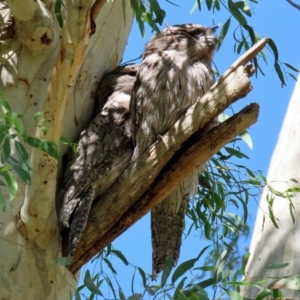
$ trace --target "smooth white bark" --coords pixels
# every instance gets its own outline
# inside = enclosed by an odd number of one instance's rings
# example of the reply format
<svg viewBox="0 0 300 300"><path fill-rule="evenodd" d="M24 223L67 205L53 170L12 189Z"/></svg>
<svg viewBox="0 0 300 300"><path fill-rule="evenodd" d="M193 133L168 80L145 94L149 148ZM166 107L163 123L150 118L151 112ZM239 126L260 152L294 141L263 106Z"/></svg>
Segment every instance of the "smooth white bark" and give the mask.
<svg viewBox="0 0 300 300"><path fill-rule="evenodd" d="M94 107L94 93L103 73L116 67L120 62L127 40L133 16L130 4L126 8L126 24L123 22L122 1L111 2L103 6L96 20L96 33L89 38L88 25L87 21L89 16L88 1L66 1L71 5L83 5L79 13L71 10L65 20L66 27L62 33L55 18L47 10L40 1L28 1L28 10L25 15L31 16L22 21L22 12L17 23L31 38L37 34L39 44L33 44L26 38L21 38L17 29L17 38L7 39L7 44L0 47L1 60L0 69L1 78L0 89L4 91L4 96L9 102L13 111L24 116L24 128L30 128L33 124L33 116L35 112L43 112L48 130L48 138L56 140L62 134L73 140L89 121ZM53 260L61 256L61 242L57 227L55 208L55 197L57 174L57 162L44 153L35 150L31 157L33 165L32 185L27 187L18 179L19 188L16 198L11 202L7 201L7 212L0 211L0 299L68 299L76 286L76 279L65 267L56 265ZM40 41L45 32L41 32L35 22L36 12L40 7L47 14L39 14L38 18L46 16L46 33L51 32L51 42L47 44L47 40ZM10 1L11 7L19 17L21 1ZM61 89L55 87L56 82L62 85ZM76 19L81 22L71 25ZM73 55L74 60L69 58Z"/></svg>
<svg viewBox="0 0 300 300"><path fill-rule="evenodd" d="M262 196L257 216L252 240L250 250L251 255L246 271L245 280L254 282L264 278L269 278L265 286L272 286L277 278L296 274L300 274L300 244L299 240L300 234L300 193L296 194L292 201L295 208L295 223L293 223L290 213L290 204L288 200L280 197L275 197L273 209L279 228L275 228L268 215L268 206L267 197L271 193L266 189ZM270 165L267 178L273 188L282 192L291 187L286 182L292 178L300 182L300 109L300 76L299 76L287 110L285 118ZM291 299L298 299L298 291L284 289L285 283L280 282L279 289L283 288L284 296ZM254 287L244 287L242 289L244 296L255 299L259 290ZM270 270L264 270L269 264L290 263L288 267L280 269ZM300 185L292 182L292 186L298 186Z"/></svg>

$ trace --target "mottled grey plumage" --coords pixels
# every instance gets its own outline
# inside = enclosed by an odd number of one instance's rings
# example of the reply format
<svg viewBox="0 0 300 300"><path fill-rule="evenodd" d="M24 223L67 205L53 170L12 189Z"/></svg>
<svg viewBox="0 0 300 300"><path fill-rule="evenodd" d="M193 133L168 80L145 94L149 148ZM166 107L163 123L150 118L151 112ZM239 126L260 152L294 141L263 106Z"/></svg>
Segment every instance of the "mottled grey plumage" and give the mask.
<svg viewBox="0 0 300 300"><path fill-rule="evenodd" d="M136 74L138 69L138 65L129 65L118 68L104 77L99 86L96 97L98 102L100 112L90 124L87 129L82 132L78 143L77 152L65 174L63 188L59 196L59 203L62 203L61 208L58 215L59 223L61 230L70 226L69 241L69 254L73 254L80 240L81 236L86 224L92 202L98 196L100 196L106 192L128 165L133 152L130 126L129 107L130 97Z"/></svg>
<svg viewBox="0 0 300 300"><path fill-rule="evenodd" d="M199 25L188 24L169 27L153 37L146 46L143 58L133 91L130 108L132 124L132 135L135 147L133 157L133 161L141 155L156 141L158 136L165 134L184 113L214 84L214 77L211 67L212 56L216 46L217 41L214 33L215 29L209 28ZM152 211L151 221L152 229L153 264L153 277L162 270L166 259L171 259L176 266L179 255L182 233L184 225L184 216L188 199L196 192L199 171L195 170L174 192Z"/></svg>

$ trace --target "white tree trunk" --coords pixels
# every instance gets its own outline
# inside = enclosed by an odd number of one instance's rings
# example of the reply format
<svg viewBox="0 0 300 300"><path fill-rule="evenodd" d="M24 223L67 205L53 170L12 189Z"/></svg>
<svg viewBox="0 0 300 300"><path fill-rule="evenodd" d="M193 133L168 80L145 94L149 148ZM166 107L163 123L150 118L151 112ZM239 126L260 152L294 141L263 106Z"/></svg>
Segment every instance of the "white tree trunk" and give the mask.
<svg viewBox="0 0 300 300"><path fill-rule="evenodd" d="M267 197L271 195L269 191L265 190L262 196L258 212L251 244L250 249L250 257L246 271L245 280L254 282L264 278L268 279L264 286L272 288L282 289L284 297L291 299L298 299L298 292L287 288L292 283L289 279L274 283L280 277L289 276L300 273L300 244L299 240L300 234L300 212L299 208L300 200L300 193L296 194L291 200L295 208L295 223L292 222L290 211L290 205L289 200L276 196L273 205L273 209L279 229L275 228L268 215L268 206ZM281 192L283 192L291 186L299 186L299 184L293 183L289 185L285 182L293 178L300 182L300 166L299 168L300 157L300 75L293 93L270 165L267 179L273 188ZM243 296L254 299L259 291L256 287L242 287ZM269 264L290 263L288 267L270 270L264 270Z"/></svg>
<svg viewBox="0 0 300 300"><path fill-rule="evenodd" d="M104 72L111 70L120 63L132 23L133 14L130 3L126 1L126 23L123 19L122 1L104 3L98 0L101 9L96 21L96 33L90 37L90 13L91 1L66 1L64 27L60 30L53 12L55 1L44 1L45 5L41 1L15 0L6 3L16 20L16 36L6 39L7 44L0 48L1 61L0 70L1 77L0 90L4 91L3 97L9 101L13 111L23 115L24 127L29 129L33 124L33 116L35 112L42 112L48 132L46 138L55 141L62 135L74 140L83 127L89 122L94 109L94 93ZM54 260L61 256L61 242L58 230L55 209L55 196L58 165L56 161L41 151L33 150L31 156L33 171L32 185L26 186L18 179L19 190L14 200L9 203L8 197L6 212L0 211L0 299L69 299L76 286L76 278L63 266L55 265ZM2 16L7 15L8 9L0 11ZM43 137L39 132L30 132Z"/></svg>

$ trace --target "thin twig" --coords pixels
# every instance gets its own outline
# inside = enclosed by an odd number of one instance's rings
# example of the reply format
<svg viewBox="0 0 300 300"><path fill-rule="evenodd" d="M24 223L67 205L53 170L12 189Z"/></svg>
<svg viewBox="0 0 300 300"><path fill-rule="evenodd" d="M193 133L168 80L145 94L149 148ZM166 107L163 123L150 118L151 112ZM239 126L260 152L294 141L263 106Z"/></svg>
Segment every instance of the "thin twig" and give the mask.
<svg viewBox="0 0 300 300"><path fill-rule="evenodd" d="M289 3L294 7L299 10L300 10L300 5L299 5L295 3L291 0L287 0L288 4Z"/></svg>

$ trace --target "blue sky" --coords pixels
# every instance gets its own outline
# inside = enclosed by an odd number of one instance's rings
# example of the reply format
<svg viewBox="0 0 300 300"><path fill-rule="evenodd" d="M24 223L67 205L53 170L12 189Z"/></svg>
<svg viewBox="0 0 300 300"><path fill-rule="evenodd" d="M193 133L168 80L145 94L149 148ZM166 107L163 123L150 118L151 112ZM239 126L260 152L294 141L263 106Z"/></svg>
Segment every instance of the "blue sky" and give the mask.
<svg viewBox="0 0 300 300"><path fill-rule="evenodd" d="M261 61L261 65L266 76L259 74L257 78L253 77L251 79L253 90L246 98L240 100L232 108L232 112L237 112L243 107L252 102L257 102L260 106L260 114L258 122L249 129L254 145L252 151L246 146L241 148L251 159L243 162L252 170L261 170L263 174L267 175L268 167L279 133L287 107L295 82L292 78L287 79L287 85L283 89L273 67L274 58L270 51L266 50L268 65ZM271 37L275 42L278 48L280 61L289 63L300 69L300 41L298 37L300 12L284 1L260 1L259 5L252 3L253 17L248 20L249 25L253 26L260 37ZM114 247L122 252L132 265L142 267L146 273L151 274L152 257L149 214L128 230L113 243ZM160 1L161 5L167 12L166 21L168 25L187 23L198 23L208 26L223 25L231 14L223 8L214 15L206 10L205 1L203 1L201 13L197 9L192 15L190 12L195 0L187 1L174 0L173 2L181 6L179 8L165 1ZM214 63L221 75L238 57L234 52L233 30L237 28L237 23L231 21L231 29L228 33L225 41L220 50L215 54ZM139 57L142 53L145 45L153 33L148 29L144 38L142 38L136 22L134 22L123 59L123 63ZM114 258L113 263L118 273L118 279L127 297L131 294L131 284L134 268L129 266L125 267L123 263ZM196 256L203 246L199 236L193 235L183 242L179 263ZM252 229L257 209L257 205L253 199L250 206L250 224ZM136 292L143 290L137 275ZM99 272L99 266L92 266L91 271ZM241 246L248 247L250 243L249 239ZM114 299L111 293L109 298Z"/></svg>

